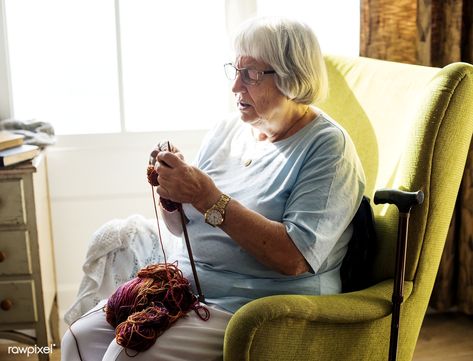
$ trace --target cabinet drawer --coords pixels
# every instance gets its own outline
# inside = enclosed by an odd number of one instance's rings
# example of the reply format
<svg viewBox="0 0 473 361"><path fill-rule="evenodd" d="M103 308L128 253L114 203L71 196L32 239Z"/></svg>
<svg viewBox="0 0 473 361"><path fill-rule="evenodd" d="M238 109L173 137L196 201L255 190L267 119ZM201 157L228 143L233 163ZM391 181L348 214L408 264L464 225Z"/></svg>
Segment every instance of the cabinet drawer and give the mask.
<svg viewBox="0 0 473 361"><path fill-rule="evenodd" d="M17 275L32 274L30 251L28 235L28 231L0 231L0 275Z"/></svg>
<svg viewBox="0 0 473 361"><path fill-rule="evenodd" d="M10 323L33 322L37 322L37 316L35 299L34 294L34 285L33 281L2 281L0 284L0 323Z"/></svg>
<svg viewBox="0 0 473 361"><path fill-rule="evenodd" d="M26 217L24 195L23 179L9 179L0 181L0 225L17 225L26 223Z"/></svg>

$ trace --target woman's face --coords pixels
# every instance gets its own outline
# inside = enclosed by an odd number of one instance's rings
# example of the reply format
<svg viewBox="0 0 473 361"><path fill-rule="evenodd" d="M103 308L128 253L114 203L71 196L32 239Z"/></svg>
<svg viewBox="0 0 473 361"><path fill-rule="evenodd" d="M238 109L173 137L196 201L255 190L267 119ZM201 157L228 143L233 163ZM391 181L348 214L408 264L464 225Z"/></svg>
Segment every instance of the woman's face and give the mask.
<svg viewBox="0 0 473 361"><path fill-rule="evenodd" d="M264 74L261 81L256 84L252 85L245 84L242 80L242 76L239 71L232 87L232 91L235 95L239 112L240 110L242 120L251 124L262 120L270 121L284 114L288 99L281 92L277 87L274 78L274 74ZM246 56L238 57L235 65L238 69L245 68L261 71L272 70L267 64Z"/></svg>

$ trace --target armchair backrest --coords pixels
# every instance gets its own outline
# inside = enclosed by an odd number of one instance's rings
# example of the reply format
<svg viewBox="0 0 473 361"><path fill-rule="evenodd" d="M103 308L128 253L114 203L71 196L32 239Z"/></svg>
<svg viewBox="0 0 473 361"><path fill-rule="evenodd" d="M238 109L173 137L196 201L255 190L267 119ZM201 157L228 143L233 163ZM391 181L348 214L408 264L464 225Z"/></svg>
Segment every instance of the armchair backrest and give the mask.
<svg viewBox="0 0 473 361"><path fill-rule="evenodd" d="M375 189L390 187L408 190L423 190L425 194L424 205L413 210L410 224L408 253L406 269L406 280L420 282L427 288L429 297L434 282L461 179L473 129L473 66L463 63L450 64L442 69L363 58L352 58L333 56L326 56L330 87L329 98L319 106L347 129L353 139L362 161L367 177L366 195L372 199ZM394 253L397 229L397 210L392 206L375 206L374 210L379 244L374 270L374 282L392 277L394 266Z"/></svg>
<svg viewBox="0 0 473 361"><path fill-rule="evenodd" d="M435 279L449 226L473 131L473 65L455 63L440 69L362 58L326 56L330 85L329 97L320 107L345 127L352 137L362 160L368 180L366 195L373 199L374 190L387 187L415 191L421 189L425 195L424 203L412 210L409 228L404 300L402 304L399 337L398 360L406 361L411 360ZM225 359L232 360L274 359L375 360L387 359L393 283L395 243L397 238L398 213L395 206L373 206L374 210L378 247L374 268L373 285L360 291L336 295L307 296L299 295L272 296L250 302L235 313L226 330Z"/></svg>

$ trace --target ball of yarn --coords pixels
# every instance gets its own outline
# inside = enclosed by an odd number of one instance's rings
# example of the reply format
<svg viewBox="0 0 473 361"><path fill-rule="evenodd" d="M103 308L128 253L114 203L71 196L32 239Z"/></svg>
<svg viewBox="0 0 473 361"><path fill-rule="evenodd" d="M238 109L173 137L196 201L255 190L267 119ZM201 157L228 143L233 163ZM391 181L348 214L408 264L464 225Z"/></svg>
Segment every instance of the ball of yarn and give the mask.
<svg viewBox="0 0 473 361"><path fill-rule="evenodd" d="M114 329L119 324L127 319L130 313L134 312L137 297L140 291L142 280L139 278L135 278L121 285L108 300L105 310L106 310L106 320Z"/></svg>
<svg viewBox="0 0 473 361"><path fill-rule="evenodd" d="M164 331L180 318L185 316L190 310L195 310L200 317L205 320L210 316L208 312L201 313L202 307L197 298L192 292L190 284L176 264L163 263L147 266L139 271L137 277L120 286L109 299L105 309L107 322L116 329L116 342L124 347L137 351L143 351L149 348Z"/></svg>
<svg viewBox="0 0 473 361"><path fill-rule="evenodd" d="M116 342L123 347L138 351L145 351L151 347L156 341L157 338L169 327L170 319L168 311L163 307L155 306L151 306L139 312L136 312L128 317L126 321L119 324L116 328Z"/></svg>

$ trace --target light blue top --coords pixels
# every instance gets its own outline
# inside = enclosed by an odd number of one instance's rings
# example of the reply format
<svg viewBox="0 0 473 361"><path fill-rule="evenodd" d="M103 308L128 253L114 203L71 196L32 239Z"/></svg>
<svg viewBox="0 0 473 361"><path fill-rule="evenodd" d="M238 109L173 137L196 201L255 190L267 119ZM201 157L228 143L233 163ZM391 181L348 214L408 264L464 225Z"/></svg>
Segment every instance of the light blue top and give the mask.
<svg viewBox="0 0 473 361"><path fill-rule="evenodd" d="M295 134L283 140L272 143L265 141L256 141L251 132L251 128L236 116L221 123L209 132L197 157L197 166L209 175L221 191L269 219L284 223L288 233L313 270L298 276L285 276L263 265L243 249L219 228L215 228L205 223L202 214L187 204L183 206L189 221L188 230L200 283L207 302L217 304L232 313L251 300L265 296L279 294L324 294L341 292L339 269L352 233L351 221L361 201L365 183L364 173L353 143L341 126L317 109L320 115ZM186 251L179 258L179 267L193 284L193 278ZM244 166L250 159L252 164Z"/></svg>

